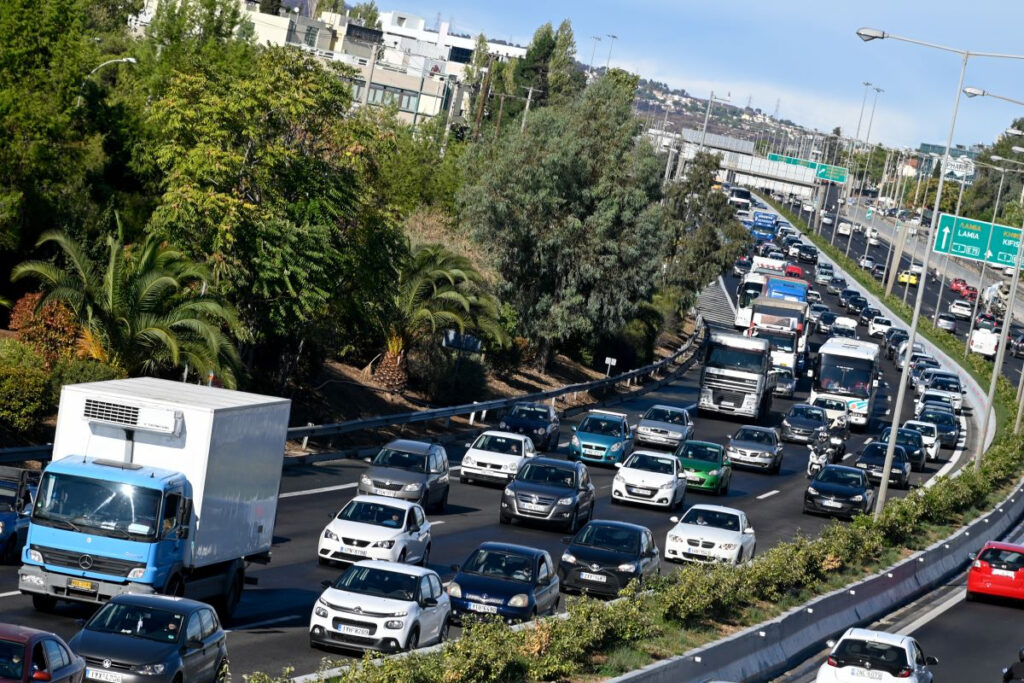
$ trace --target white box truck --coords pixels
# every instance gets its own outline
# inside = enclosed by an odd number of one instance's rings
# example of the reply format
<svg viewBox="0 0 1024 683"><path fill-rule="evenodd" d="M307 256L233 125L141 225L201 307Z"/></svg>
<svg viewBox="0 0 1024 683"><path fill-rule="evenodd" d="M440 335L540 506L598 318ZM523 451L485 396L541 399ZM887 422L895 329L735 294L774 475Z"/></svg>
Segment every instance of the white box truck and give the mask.
<svg viewBox="0 0 1024 683"><path fill-rule="evenodd" d="M19 579L19 590L32 596L36 609L51 610L58 600L99 603L121 593L163 593L205 600L217 606L226 617L233 612L240 598L248 562L268 560L273 538L290 406L286 399L151 378L134 378L64 386L61 394L52 461L44 471L32 511Z"/></svg>

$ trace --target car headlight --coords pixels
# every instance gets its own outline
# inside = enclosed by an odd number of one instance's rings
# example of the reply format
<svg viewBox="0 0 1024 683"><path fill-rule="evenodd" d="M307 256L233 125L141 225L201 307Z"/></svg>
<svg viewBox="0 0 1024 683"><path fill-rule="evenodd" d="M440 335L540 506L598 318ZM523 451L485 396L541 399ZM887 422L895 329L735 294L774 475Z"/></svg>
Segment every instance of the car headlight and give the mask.
<svg viewBox="0 0 1024 683"><path fill-rule="evenodd" d="M508 426L506 422L504 421L500 421L498 427L503 430L506 429L507 429Z"/></svg>
<svg viewBox="0 0 1024 683"><path fill-rule="evenodd" d="M317 605L314 609L314 613L317 617L322 618L328 618L328 611L323 607Z"/></svg>
<svg viewBox="0 0 1024 683"><path fill-rule="evenodd" d="M40 552L34 549L29 549L29 559L34 562L41 563L44 561Z"/></svg>
<svg viewBox="0 0 1024 683"><path fill-rule="evenodd" d="M571 445L575 447L579 447L580 445L580 441L578 437L579 436L574 435L571 440Z"/></svg>
<svg viewBox="0 0 1024 683"><path fill-rule="evenodd" d="M534 433L538 435L543 435L547 429L543 427L540 427L535 430L534 429Z"/></svg>
<svg viewBox="0 0 1024 683"><path fill-rule="evenodd" d="M339 536L330 529L326 528L323 533L324 538L335 541L340 541Z"/></svg>
<svg viewBox="0 0 1024 683"><path fill-rule="evenodd" d="M385 622L385 628L396 630L404 628L404 620L397 619L395 620L389 620Z"/></svg>
<svg viewBox="0 0 1024 683"><path fill-rule="evenodd" d="M518 471L519 464L516 462L511 462L504 465L504 470L508 472L512 472L513 473Z"/></svg>
<svg viewBox="0 0 1024 683"><path fill-rule="evenodd" d="M461 598L462 596L461 586L453 581L448 584L447 588L447 592L450 597L457 598Z"/></svg>
<svg viewBox="0 0 1024 683"><path fill-rule="evenodd" d="M510 598L508 602L508 606L513 607L524 607L528 606L529 602L529 596L526 594L518 594Z"/></svg>
<svg viewBox="0 0 1024 683"><path fill-rule="evenodd" d="M858 495L853 496L850 500L852 501L850 502L862 502L864 498L863 495L858 494Z"/></svg>
<svg viewBox="0 0 1024 683"><path fill-rule="evenodd" d="M360 484L364 484L368 486L372 486L372 479L368 474L364 473L360 477Z"/></svg>
<svg viewBox="0 0 1024 683"><path fill-rule="evenodd" d="M574 501L574 497L566 497L558 500L557 503L559 505L571 505Z"/></svg>
<svg viewBox="0 0 1024 683"><path fill-rule="evenodd" d="M664 490L670 489L674 488L676 482L672 481L668 481L660 486L659 489Z"/></svg>
<svg viewBox="0 0 1024 683"><path fill-rule="evenodd" d="M808 494L809 494L814 496L819 495L819 491L812 486L807 489Z"/></svg>
<svg viewBox="0 0 1024 683"><path fill-rule="evenodd" d="M389 540L384 540L378 541L372 544L372 547L376 547L380 548L389 549L393 548L395 544L394 538Z"/></svg>
<svg viewBox="0 0 1024 683"><path fill-rule="evenodd" d="M576 564L577 561L574 555L565 550L561 558L562 561L568 564Z"/></svg>
<svg viewBox="0 0 1024 683"><path fill-rule="evenodd" d="M722 550L730 551L735 550L739 545L735 543L724 543L719 546Z"/></svg>
<svg viewBox="0 0 1024 683"><path fill-rule="evenodd" d="M128 574L126 578L131 579L142 579L146 571L146 567L138 567L131 570Z"/></svg>
<svg viewBox="0 0 1024 683"><path fill-rule="evenodd" d="M669 534L667 539L671 542L676 543L681 543L685 540L683 537L673 534Z"/></svg>
<svg viewBox="0 0 1024 683"><path fill-rule="evenodd" d="M165 664L158 664L136 665L131 666L131 671L141 675L159 675L163 673L165 669Z"/></svg>
<svg viewBox="0 0 1024 683"><path fill-rule="evenodd" d="M609 450L613 452L616 452L622 449L623 443L621 442L616 442L611 446Z"/></svg>
<svg viewBox="0 0 1024 683"><path fill-rule="evenodd" d="M714 469L708 472L709 477L710 476L718 476L722 474L722 469Z"/></svg>
<svg viewBox="0 0 1024 683"><path fill-rule="evenodd" d="M620 474L616 474L614 478L613 479L613 483L623 485L625 484L625 480Z"/></svg>
<svg viewBox="0 0 1024 683"><path fill-rule="evenodd" d="M411 483L406 485L403 489L403 491L413 492L418 491L422 488L422 483Z"/></svg>
<svg viewBox="0 0 1024 683"><path fill-rule="evenodd" d="M4 524L1 520L0 522L0 534L2 534L4 529Z"/></svg>
<svg viewBox="0 0 1024 683"><path fill-rule="evenodd" d="M630 562L621 564L616 569L621 572L633 572L637 571L637 563L633 562Z"/></svg>
<svg viewBox="0 0 1024 683"><path fill-rule="evenodd" d="M475 465L475 462L473 458L469 456L464 456L461 464L467 466L471 466Z"/></svg>
<svg viewBox="0 0 1024 683"><path fill-rule="evenodd" d="M515 494L511 486L504 488L503 495L506 496L511 497Z"/></svg>

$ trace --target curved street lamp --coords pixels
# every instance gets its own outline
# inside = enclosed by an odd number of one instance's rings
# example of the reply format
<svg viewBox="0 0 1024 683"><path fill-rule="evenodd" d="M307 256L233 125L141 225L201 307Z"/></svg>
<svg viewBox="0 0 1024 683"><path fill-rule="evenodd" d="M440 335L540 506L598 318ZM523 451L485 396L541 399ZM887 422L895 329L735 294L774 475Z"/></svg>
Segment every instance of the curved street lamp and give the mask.
<svg viewBox="0 0 1024 683"><path fill-rule="evenodd" d="M82 96L86 82L96 73L103 68L110 65L119 63L130 64L137 64L137 59L133 57L125 57L123 58L112 59L102 63L90 71L88 75L84 78L80 87L75 106L76 108L80 106L82 101Z"/></svg>

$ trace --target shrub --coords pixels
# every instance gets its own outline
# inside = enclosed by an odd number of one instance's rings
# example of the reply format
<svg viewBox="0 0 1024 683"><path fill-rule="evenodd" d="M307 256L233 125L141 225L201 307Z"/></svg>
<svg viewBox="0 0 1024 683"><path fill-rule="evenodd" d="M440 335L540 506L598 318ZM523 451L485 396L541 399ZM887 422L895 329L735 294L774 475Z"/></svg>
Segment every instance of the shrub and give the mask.
<svg viewBox="0 0 1024 683"><path fill-rule="evenodd" d="M62 358L54 365L48 378L48 394L51 406L56 406L59 401L61 389L64 385L100 381L123 378L127 376L121 369L98 361L86 359Z"/></svg>
<svg viewBox="0 0 1024 683"><path fill-rule="evenodd" d="M10 328L17 332L17 338L32 347L44 360L48 369L60 359L71 357L75 351L81 328L74 313L67 304L58 300L52 300L40 308L38 306L43 294L37 292L27 294L17 301L12 310L10 320Z"/></svg>
<svg viewBox="0 0 1024 683"><path fill-rule="evenodd" d="M468 402L482 397L486 391L487 381L485 369L477 357L448 351L439 347L410 355L409 365L410 375L432 403L444 405Z"/></svg>
<svg viewBox="0 0 1024 683"><path fill-rule="evenodd" d="M0 425L19 433L29 432L49 408L47 386L47 376L44 368L45 360L25 343L13 340L1 340L0 345Z"/></svg>

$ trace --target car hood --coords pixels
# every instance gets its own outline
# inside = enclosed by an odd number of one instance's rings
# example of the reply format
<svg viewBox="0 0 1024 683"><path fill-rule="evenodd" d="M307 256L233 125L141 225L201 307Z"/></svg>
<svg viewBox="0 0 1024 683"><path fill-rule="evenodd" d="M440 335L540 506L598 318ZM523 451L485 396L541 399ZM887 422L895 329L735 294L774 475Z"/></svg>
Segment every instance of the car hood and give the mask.
<svg viewBox="0 0 1024 683"><path fill-rule="evenodd" d="M525 458L524 456L499 453L471 448L465 452L464 458L471 458L476 461L504 465L513 463L520 464Z"/></svg>
<svg viewBox="0 0 1024 683"><path fill-rule="evenodd" d="M405 484L416 483L423 483L427 477L426 473L416 472L394 468L371 466L367 473L372 479L388 481Z"/></svg>
<svg viewBox="0 0 1024 683"><path fill-rule="evenodd" d="M673 527L668 534L673 534L687 538L694 538L713 541L717 544L726 543L738 543L742 536L741 532L728 530L706 525L702 525L680 522Z"/></svg>
<svg viewBox="0 0 1024 683"><path fill-rule="evenodd" d="M753 441L737 440L729 439L729 445L730 447L748 451L757 451L769 453L774 453L774 447L772 446Z"/></svg>
<svg viewBox="0 0 1024 683"><path fill-rule="evenodd" d="M171 656L174 651L180 647L179 643L160 642L114 633L106 633L83 629L72 640L69 644L74 652L80 656L102 660L109 659L131 665L138 665L162 663Z"/></svg>
<svg viewBox="0 0 1024 683"><path fill-rule="evenodd" d="M340 537L374 542L395 538L403 532L399 529L389 528L376 525L345 520L340 520L335 518L325 527L332 531Z"/></svg>
<svg viewBox="0 0 1024 683"><path fill-rule="evenodd" d="M379 615L394 615L400 612L407 612L415 603L410 600L391 599L357 593L353 593L333 588L328 588L321 594L320 599L336 609L358 610Z"/></svg>
<svg viewBox="0 0 1024 683"><path fill-rule="evenodd" d="M575 489L515 480L509 485L515 492L521 494L534 494L544 496L552 496L559 498L574 496L578 493Z"/></svg>
<svg viewBox="0 0 1024 683"><path fill-rule="evenodd" d="M645 419L639 422L638 428L643 427L658 429L679 434L685 434L691 428L687 425L683 425L667 422Z"/></svg>
<svg viewBox="0 0 1024 683"><path fill-rule="evenodd" d="M620 551L581 545L571 544L566 551L576 558L578 564L587 565L597 565L614 568L623 563L636 561L638 559L634 553L627 553Z"/></svg>
<svg viewBox="0 0 1024 683"><path fill-rule="evenodd" d="M702 460L686 458L679 458L682 467L702 472L707 472L712 470L721 468L724 464L720 462L710 462Z"/></svg>
<svg viewBox="0 0 1024 683"><path fill-rule="evenodd" d="M671 483L675 477L671 474L658 473L644 470L623 467L618 471L627 484L637 486L646 486L656 488L668 483Z"/></svg>
<svg viewBox="0 0 1024 683"><path fill-rule="evenodd" d="M820 494L845 498L849 498L858 495L863 495L867 492L861 489L840 484L812 481L809 486L817 490Z"/></svg>
<svg viewBox="0 0 1024 683"><path fill-rule="evenodd" d="M788 416L785 419L791 427L796 427L802 429L816 429L824 427L820 422L808 418Z"/></svg>
<svg viewBox="0 0 1024 683"><path fill-rule="evenodd" d="M526 593L530 595L533 591L533 586L529 583L469 573L460 572L454 577L453 582L457 583L462 591L462 596L466 599L472 599L501 598L503 603L516 594Z"/></svg>
<svg viewBox="0 0 1024 683"><path fill-rule="evenodd" d="M614 436L583 432L584 431L577 431L576 436L582 441L607 446L623 441L623 437Z"/></svg>

